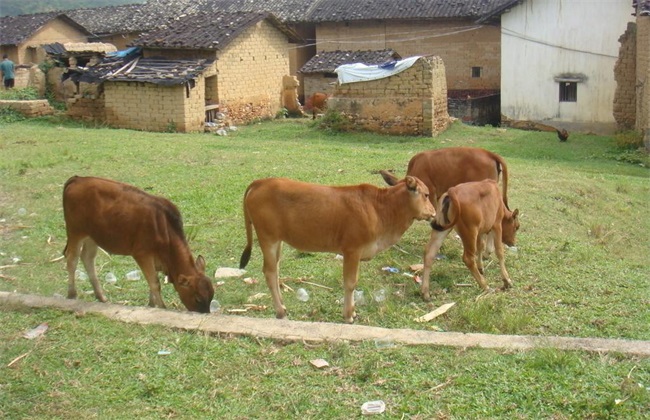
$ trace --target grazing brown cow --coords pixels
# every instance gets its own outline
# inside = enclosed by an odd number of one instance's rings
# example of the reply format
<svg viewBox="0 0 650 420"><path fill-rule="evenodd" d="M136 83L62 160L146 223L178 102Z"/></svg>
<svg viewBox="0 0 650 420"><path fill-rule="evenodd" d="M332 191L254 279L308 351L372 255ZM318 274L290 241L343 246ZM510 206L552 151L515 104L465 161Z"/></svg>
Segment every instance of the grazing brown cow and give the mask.
<svg viewBox="0 0 650 420"><path fill-rule="evenodd" d="M438 203L438 199L450 188L461 183L489 179L497 181L502 171L503 201L508 206L507 194L508 172L506 163L502 157L492 152L483 149L470 147L452 147L421 152L413 156L409 162L406 175L414 176L422 180L429 189L432 204L436 207ZM380 171L381 175L390 186L398 180L390 172Z"/></svg>
<svg viewBox="0 0 650 420"><path fill-rule="evenodd" d="M211 281L204 273L206 261L200 256L194 261L185 238L181 215L176 206L165 198L154 196L127 184L101 178L72 176L65 184L63 194L63 207L67 236L67 242L64 252L66 258L68 275L68 298L76 299L75 272L80 255L90 279L97 299L102 302L106 301L95 270L94 263L98 247L115 254L132 256L140 267L149 285L150 292L149 305L164 308L157 271L162 271L167 275L188 310L209 314L214 291Z"/></svg>
<svg viewBox="0 0 650 420"><path fill-rule="evenodd" d="M322 113L326 110L327 106L328 96L326 93L320 92L315 92L308 99L306 104L306 108L311 108L313 117L313 119L317 119L316 118L317 113Z"/></svg>
<svg viewBox="0 0 650 420"><path fill-rule="evenodd" d="M345 322L351 323L355 319L353 293L357 285L360 260L367 260L396 243L415 220L431 219L436 213L429 200L427 187L417 178L408 176L392 187L382 188L367 184L348 186L324 186L280 178L259 179L250 184L244 195L244 212L247 242L240 261L240 267L244 268L250 259L252 244L252 228L255 228L264 259L263 271L272 296L277 318L285 318L286 309L282 302L278 280L278 273L282 241L301 251L338 253L343 255L344 309L343 314Z"/></svg>
<svg viewBox="0 0 650 420"><path fill-rule="evenodd" d="M429 278L431 266L442 243L452 228L455 228L461 239L464 247L463 260L484 292L490 291L483 275L482 256L487 238L488 247L493 244L500 265L501 273L505 289L513 285L505 266L503 242L510 246L514 246L516 232L519 228L518 210L511 211L507 209L503 201L496 181L487 179L482 181L463 183L451 188L440 198L437 215L432 225L433 229L430 240L425 250L421 290L424 299L429 301Z"/></svg>

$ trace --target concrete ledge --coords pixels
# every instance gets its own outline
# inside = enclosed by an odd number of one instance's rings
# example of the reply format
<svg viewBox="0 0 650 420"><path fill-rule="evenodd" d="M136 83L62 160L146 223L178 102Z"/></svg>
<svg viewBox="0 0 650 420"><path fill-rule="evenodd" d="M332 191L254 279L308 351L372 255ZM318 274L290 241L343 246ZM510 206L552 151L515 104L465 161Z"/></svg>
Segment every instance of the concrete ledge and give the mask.
<svg viewBox="0 0 650 420"><path fill-rule="evenodd" d="M0 292L0 306L19 306L33 308L50 308L73 312L80 311L102 315L114 320L145 325L158 325L187 330L198 330L216 334L243 335L293 341L328 342L341 340L352 341L384 340L407 345L434 345L458 347L474 347L510 350L525 350L537 348L553 348L594 352L616 352L629 355L650 357L650 341L639 341L616 339L524 336L445 332L437 332L403 329L390 329L378 327L332 323L310 322L211 314L202 314L144 307L129 307L115 304L84 301L53 297L46 297L5 292Z"/></svg>

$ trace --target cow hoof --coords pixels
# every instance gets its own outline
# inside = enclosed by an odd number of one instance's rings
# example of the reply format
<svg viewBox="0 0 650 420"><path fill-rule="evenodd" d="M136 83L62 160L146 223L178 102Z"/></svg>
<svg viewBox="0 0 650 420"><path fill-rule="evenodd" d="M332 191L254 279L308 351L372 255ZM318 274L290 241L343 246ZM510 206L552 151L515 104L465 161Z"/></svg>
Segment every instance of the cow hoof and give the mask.
<svg viewBox="0 0 650 420"><path fill-rule="evenodd" d="M494 293L494 289L492 289L488 287L488 288L484 290L481 294L476 297L475 301L477 301L493 293Z"/></svg>
<svg viewBox="0 0 650 420"><path fill-rule="evenodd" d="M77 298L77 294L76 291L74 292L68 292L67 297L69 299L75 299Z"/></svg>
<svg viewBox="0 0 650 420"><path fill-rule="evenodd" d="M107 298L105 296L101 296L97 297L97 299L99 302L105 303L107 302Z"/></svg>

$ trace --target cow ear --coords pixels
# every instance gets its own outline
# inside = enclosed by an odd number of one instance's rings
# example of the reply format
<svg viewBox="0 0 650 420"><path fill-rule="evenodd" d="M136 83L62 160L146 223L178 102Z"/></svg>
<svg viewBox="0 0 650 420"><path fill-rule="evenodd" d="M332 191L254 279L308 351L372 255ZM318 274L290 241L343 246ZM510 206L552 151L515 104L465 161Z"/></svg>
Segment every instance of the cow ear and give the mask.
<svg viewBox="0 0 650 420"><path fill-rule="evenodd" d="M380 173L385 182L390 186L395 186L398 182L398 180L393 174L386 170L381 170Z"/></svg>
<svg viewBox="0 0 650 420"><path fill-rule="evenodd" d="M200 255L196 258L195 267L202 273L206 272L205 271L206 264L204 258Z"/></svg>
<svg viewBox="0 0 650 420"><path fill-rule="evenodd" d="M518 209L515 209L512 213L513 220L515 217L516 219L519 213Z"/></svg>
<svg viewBox="0 0 650 420"><path fill-rule="evenodd" d="M416 178L415 178L411 176L406 176L405 180L408 190L412 191L416 191L417 190L417 186L418 184Z"/></svg>

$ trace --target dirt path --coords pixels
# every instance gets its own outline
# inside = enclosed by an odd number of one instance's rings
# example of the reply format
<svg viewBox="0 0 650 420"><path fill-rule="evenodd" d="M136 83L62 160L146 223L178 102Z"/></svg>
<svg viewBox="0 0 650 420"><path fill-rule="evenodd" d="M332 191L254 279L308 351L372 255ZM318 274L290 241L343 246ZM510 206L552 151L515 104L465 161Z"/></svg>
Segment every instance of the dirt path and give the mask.
<svg viewBox="0 0 650 420"><path fill-rule="evenodd" d="M74 312L81 311L88 313L100 314L114 320L145 325L159 325L179 329L204 331L216 334L239 335L248 335L282 340L316 342L341 340L356 341L379 340L390 343L410 345L434 345L458 347L474 347L521 350L545 347L596 352L618 352L623 354L650 357L650 341L640 341L617 339L525 336L425 331L421 330L395 329L358 325L255 318L229 315L203 314L139 307L129 307L115 304L88 302L52 297L46 297L4 292L0 292L0 306L39 308L51 308Z"/></svg>

